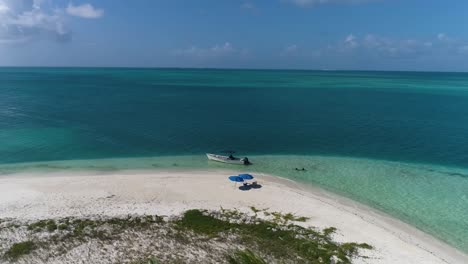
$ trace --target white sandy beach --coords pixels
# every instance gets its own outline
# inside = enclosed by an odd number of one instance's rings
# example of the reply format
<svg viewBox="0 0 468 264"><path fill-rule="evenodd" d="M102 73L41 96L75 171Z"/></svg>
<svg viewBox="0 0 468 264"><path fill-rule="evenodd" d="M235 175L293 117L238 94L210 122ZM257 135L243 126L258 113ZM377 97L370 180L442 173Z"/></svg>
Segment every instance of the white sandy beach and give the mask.
<svg viewBox="0 0 468 264"><path fill-rule="evenodd" d="M333 226L338 229L336 240L340 241L359 242L371 244L375 249L366 253L369 258L357 259L356 263L468 263L468 256L427 235L408 225L348 199L336 196L321 190L302 186L289 180L263 175L256 175L262 188L242 191L237 188L226 178L234 173L227 171L121 171L111 173L85 172L42 174L22 174L8 175L0 177L0 218L13 218L24 220L55 218L74 216L80 217L97 215L116 216L132 214L147 214L170 215L178 214L188 209L198 208L203 209L235 208L245 211L250 211L249 207L267 208L271 211L289 212L310 218L307 224L320 228Z"/></svg>

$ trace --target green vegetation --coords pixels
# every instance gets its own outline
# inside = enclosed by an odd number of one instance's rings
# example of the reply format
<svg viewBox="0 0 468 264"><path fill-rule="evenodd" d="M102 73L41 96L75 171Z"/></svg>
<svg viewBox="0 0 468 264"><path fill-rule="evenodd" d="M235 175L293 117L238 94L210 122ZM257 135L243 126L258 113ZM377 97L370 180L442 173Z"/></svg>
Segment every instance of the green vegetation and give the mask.
<svg viewBox="0 0 468 264"><path fill-rule="evenodd" d="M232 256L228 256L227 259L230 264L266 264L267 262L260 257L256 255L251 251L250 250L247 250L243 251L238 251Z"/></svg>
<svg viewBox="0 0 468 264"><path fill-rule="evenodd" d="M22 242L14 244L10 247L10 249L4 254L4 258L5 257L12 260L16 260L20 258L21 256L26 255L33 251L36 247L36 245L31 241L24 241L26 242Z"/></svg>
<svg viewBox="0 0 468 264"><path fill-rule="evenodd" d="M264 211L263 210L255 208L257 207L252 206L250 208L255 214L256 215L260 212Z"/></svg>
<svg viewBox="0 0 468 264"><path fill-rule="evenodd" d="M182 219L176 222L177 227L190 230L198 234L203 234L213 238L221 238L226 237L226 234L233 234L237 236L240 244L249 248L253 248L272 256L276 259L285 260L298 259L298 262L308 263L311 262L330 263L333 257L337 257L341 263L351 263L351 257L356 256L360 248L367 249L371 249L370 245L364 244L350 243L340 244L333 241L329 236L337 229L333 228L328 228L321 232L310 228L305 228L292 224L288 224L288 221L292 221L297 219L302 220L289 214L272 213L274 220L268 221L255 218L254 222L248 223L236 220L240 219L221 220L205 211L195 210L189 210L184 214ZM242 256L251 256L249 252L243 252ZM229 216L240 214L229 212Z"/></svg>
<svg viewBox="0 0 468 264"><path fill-rule="evenodd" d="M328 237L334 233L336 232L336 228L334 227L331 227L323 229L323 234Z"/></svg>
<svg viewBox="0 0 468 264"><path fill-rule="evenodd" d="M352 257L359 257L360 249L373 249L367 244L334 242L332 238L336 228L331 227L321 230L303 227L298 224L308 219L288 213L270 212L265 209L250 208L254 214L245 214L235 210L222 209L218 211L188 210L181 216L165 222L161 216L131 216L120 218L106 218L86 219L68 218L52 220L43 220L21 226L26 227L31 241L24 242L12 245L8 251L0 253L13 262L32 251L52 258L65 254L70 250L93 240L104 249L99 252L116 251L127 252L127 248L132 248L131 257L135 259L137 264L184 263L186 257L199 252L210 253L202 256L208 262L226 262L236 264L261 264L273 262L284 263L340 263L344 264L351 263ZM142 247L143 243L149 243L149 247ZM146 248L135 252L133 248Z"/></svg>
<svg viewBox="0 0 468 264"><path fill-rule="evenodd" d="M54 220L42 220L31 224L28 226L28 230L37 231L41 231L44 229L45 229L50 232L52 232L56 230L57 229L57 225Z"/></svg>
<svg viewBox="0 0 468 264"><path fill-rule="evenodd" d="M256 217L259 213L263 213L266 216L273 216L273 221L286 223L290 221L297 222L306 222L309 218L301 216L296 216L291 213L283 214L279 212L271 212L271 213L267 211L269 209L258 209L255 207L251 206L250 208L254 213Z"/></svg>
<svg viewBox="0 0 468 264"><path fill-rule="evenodd" d="M190 210L185 212L184 217L176 223L178 226L190 229L196 233L212 236L218 235L220 232L227 231L231 228L230 224L223 221L215 218L211 216L205 215L199 210Z"/></svg>
<svg viewBox="0 0 468 264"><path fill-rule="evenodd" d="M59 225L58 228L60 230L66 230L70 227L68 226L70 225L63 223Z"/></svg>
<svg viewBox="0 0 468 264"><path fill-rule="evenodd" d="M130 216L124 219L120 218L113 218L102 220L78 219L73 219L65 218L57 221L51 220L43 220L29 224L28 226L28 230L36 232L44 231L53 232L56 230L63 231L70 231L66 236L66 238L79 238L83 239L87 237L92 238L98 238L102 240L109 239L110 237L106 235L104 231L98 229L104 225L110 225L117 233L129 228L145 228L152 224L164 222L160 216L152 216L130 217Z"/></svg>

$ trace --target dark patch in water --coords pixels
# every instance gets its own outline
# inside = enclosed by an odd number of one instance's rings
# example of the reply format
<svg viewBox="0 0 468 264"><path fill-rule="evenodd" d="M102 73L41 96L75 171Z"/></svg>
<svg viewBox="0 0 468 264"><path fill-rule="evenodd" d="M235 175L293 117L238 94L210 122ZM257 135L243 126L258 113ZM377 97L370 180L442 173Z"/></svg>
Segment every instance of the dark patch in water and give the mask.
<svg viewBox="0 0 468 264"><path fill-rule="evenodd" d="M68 169L72 168L69 166L65 166L49 164L40 164L33 166L29 167L25 167L25 169L36 168L40 168L57 169Z"/></svg>
<svg viewBox="0 0 468 264"><path fill-rule="evenodd" d="M464 178L468 178L468 174L464 173L457 172L443 171L430 168L418 168L429 172L434 172L450 176L455 176Z"/></svg>
<svg viewBox="0 0 468 264"><path fill-rule="evenodd" d="M452 176L458 176L466 178L468 177L468 174L459 173L447 172L445 173Z"/></svg>
<svg viewBox="0 0 468 264"><path fill-rule="evenodd" d="M119 169L119 168L111 166L96 166L92 165L85 168L92 168L97 170L108 171L118 171Z"/></svg>

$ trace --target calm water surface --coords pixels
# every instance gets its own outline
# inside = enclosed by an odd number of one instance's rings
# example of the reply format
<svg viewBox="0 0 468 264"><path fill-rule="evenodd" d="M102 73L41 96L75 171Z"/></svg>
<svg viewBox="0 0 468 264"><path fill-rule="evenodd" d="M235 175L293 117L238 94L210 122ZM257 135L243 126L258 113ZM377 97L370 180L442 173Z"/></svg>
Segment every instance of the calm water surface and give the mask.
<svg viewBox="0 0 468 264"><path fill-rule="evenodd" d="M255 158L258 162L249 170L271 173L318 185L378 208L410 223L468 252L468 118L468 74L458 73L346 72L302 71L144 69L42 68L0 68L0 165L0 172L10 173L16 169L76 168L105 169L183 166L188 167L217 167L204 159L203 153L232 149ZM309 171L300 175L292 171L295 166L308 167Z"/></svg>

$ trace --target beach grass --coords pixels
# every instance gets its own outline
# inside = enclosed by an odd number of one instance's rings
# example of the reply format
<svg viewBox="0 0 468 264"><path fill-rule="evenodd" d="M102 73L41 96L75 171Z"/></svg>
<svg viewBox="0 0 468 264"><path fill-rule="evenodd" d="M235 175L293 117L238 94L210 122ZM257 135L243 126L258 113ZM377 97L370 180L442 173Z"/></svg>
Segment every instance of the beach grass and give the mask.
<svg viewBox="0 0 468 264"><path fill-rule="evenodd" d="M328 263L332 258L337 258L343 263L351 263L351 258L358 255L359 249L373 249L369 244L349 243L342 244L332 241L331 234L337 229L333 228L328 228L323 231L299 226L292 223L296 219L304 221L302 217L296 217L289 213L288 214L274 213L273 221L265 220L255 217L248 217L234 210L230 210L219 213L211 214L205 211L197 210L188 210L176 224L180 227L191 230L196 233L202 234L214 238L222 238L230 235L235 235L240 244L247 247L255 248L267 256L272 256L276 259L286 260L297 259L303 260L305 263L312 262ZM245 257L249 256L251 252L245 252L240 255Z"/></svg>
<svg viewBox="0 0 468 264"><path fill-rule="evenodd" d="M34 242L30 241L26 241L24 242L16 243L14 244L5 252L4 257L11 260L15 261L21 257L30 253L36 248L36 244Z"/></svg>
<svg viewBox="0 0 468 264"><path fill-rule="evenodd" d="M184 263L192 257L193 252L210 252L206 263L215 263L257 264L275 262L287 262L293 260L297 263L334 263L335 259L340 263L351 263L353 258L360 256L360 249L372 249L371 245L355 243L337 243L331 237L336 228L329 228L322 230L296 225L305 219L290 214L270 213L266 210L259 210L255 215L224 209L211 211L195 209L186 211L182 215L164 218L154 215L85 219L67 218L51 220L47 219L29 223L16 223L17 227L11 226L9 232L26 232L31 240L18 243L12 243L7 251L2 253L12 264L23 257L25 261L33 261L39 254L46 259L66 255L78 247L85 247L92 244L107 249L98 254L120 245L110 251L124 251L127 259L121 263Z"/></svg>

